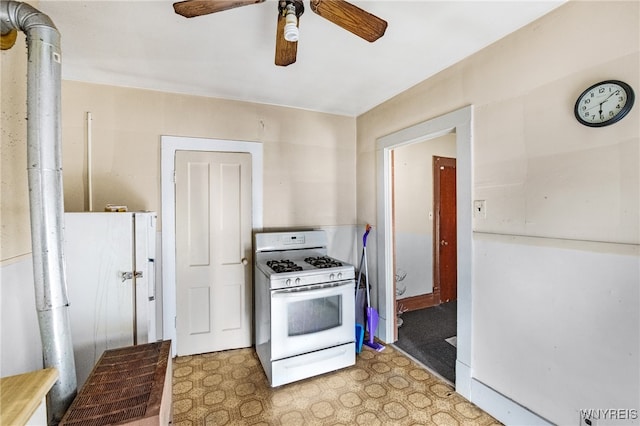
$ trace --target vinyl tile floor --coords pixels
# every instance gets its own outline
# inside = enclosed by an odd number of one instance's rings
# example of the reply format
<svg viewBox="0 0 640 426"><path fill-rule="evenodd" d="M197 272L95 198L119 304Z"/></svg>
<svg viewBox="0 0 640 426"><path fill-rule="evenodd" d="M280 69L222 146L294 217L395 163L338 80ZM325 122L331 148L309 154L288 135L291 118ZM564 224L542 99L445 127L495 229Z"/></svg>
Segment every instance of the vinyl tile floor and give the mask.
<svg viewBox="0 0 640 426"><path fill-rule="evenodd" d="M250 348L175 358L173 362L173 424L177 426L198 425L441 425L491 426L500 423L455 392L453 387L392 347L388 345L384 351L377 352L365 347L357 356L355 365L330 373L275 388L270 388L254 349Z"/></svg>

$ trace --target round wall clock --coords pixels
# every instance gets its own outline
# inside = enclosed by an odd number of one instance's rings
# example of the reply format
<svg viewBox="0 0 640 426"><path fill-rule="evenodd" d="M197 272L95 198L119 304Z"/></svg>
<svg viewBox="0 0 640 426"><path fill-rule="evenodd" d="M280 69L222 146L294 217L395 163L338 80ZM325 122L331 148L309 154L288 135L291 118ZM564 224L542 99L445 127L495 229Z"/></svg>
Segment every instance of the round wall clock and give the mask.
<svg viewBox="0 0 640 426"><path fill-rule="evenodd" d="M635 97L633 90L628 84L617 80L607 80L595 84L586 89L578 98L575 104L574 113L577 120L582 124L591 127L603 127L620 121L631 109L633 105Z"/></svg>

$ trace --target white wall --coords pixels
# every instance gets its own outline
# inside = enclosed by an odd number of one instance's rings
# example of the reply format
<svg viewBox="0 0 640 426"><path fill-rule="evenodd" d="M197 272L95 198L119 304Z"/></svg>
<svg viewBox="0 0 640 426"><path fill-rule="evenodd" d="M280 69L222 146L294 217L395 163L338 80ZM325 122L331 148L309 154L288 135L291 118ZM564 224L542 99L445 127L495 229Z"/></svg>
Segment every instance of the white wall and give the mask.
<svg viewBox="0 0 640 426"><path fill-rule="evenodd" d="M127 204L130 210L158 211L159 229L163 229L160 184L160 137L164 135L236 141L252 141L263 145L263 223L265 228L353 224L355 213L355 118L269 105L68 81L62 81L62 124L65 207L67 211L82 211L87 203L86 184L86 112L91 111L93 120L93 205L101 211L106 203Z"/></svg>
<svg viewBox="0 0 640 426"><path fill-rule="evenodd" d="M321 226L317 228L325 231L328 239L328 255L335 258L354 265L357 269L360 259L359 254L357 251L358 247L356 243L362 236L359 227L352 225L342 225L340 226Z"/></svg>
<svg viewBox="0 0 640 426"><path fill-rule="evenodd" d="M433 237L432 233L420 233L398 232L394 234L396 246L396 294L398 300L410 297L432 293L433 291L433 264L432 260L433 254ZM400 278L404 275L404 279Z"/></svg>
<svg viewBox="0 0 640 426"><path fill-rule="evenodd" d="M2 286L0 294L0 377L19 374L43 368L42 348L39 331L35 301L35 292L33 280L32 259L29 254L0 264L0 282Z"/></svg>
<svg viewBox="0 0 640 426"><path fill-rule="evenodd" d="M578 425L578 409L617 408L640 409L640 335L637 328L640 323L639 299L640 267L638 246L476 233L474 239L474 281L473 296L474 328L478 330L473 362L477 379L558 424ZM639 420L622 424L640 424Z"/></svg>

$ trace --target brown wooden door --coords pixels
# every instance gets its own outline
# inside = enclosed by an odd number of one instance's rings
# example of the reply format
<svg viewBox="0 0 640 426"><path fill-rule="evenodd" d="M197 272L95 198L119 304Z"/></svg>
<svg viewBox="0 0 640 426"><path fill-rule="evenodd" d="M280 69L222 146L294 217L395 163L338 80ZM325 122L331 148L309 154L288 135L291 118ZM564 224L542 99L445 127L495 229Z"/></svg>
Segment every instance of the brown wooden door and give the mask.
<svg viewBox="0 0 640 426"><path fill-rule="evenodd" d="M434 191L434 293L439 294L440 303L455 301L457 297L457 243L456 220L456 158L437 157L433 156Z"/></svg>

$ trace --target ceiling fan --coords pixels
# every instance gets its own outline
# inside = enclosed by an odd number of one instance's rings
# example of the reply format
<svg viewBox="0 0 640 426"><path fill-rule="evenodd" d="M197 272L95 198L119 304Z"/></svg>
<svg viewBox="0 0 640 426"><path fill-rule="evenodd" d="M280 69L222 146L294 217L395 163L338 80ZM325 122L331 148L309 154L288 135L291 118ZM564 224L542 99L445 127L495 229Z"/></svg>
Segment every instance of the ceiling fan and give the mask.
<svg viewBox="0 0 640 426"><path fill-rule="evenodd" d="M322 17L366 40L372 42L383 36L387 27L387 22L344 0L310 0L311 10ZM278 5L275 64L281 66L288 66L296 61L299 20L304 11L303 0L279 0ZM173 6L176 13L185 17L190 18L248 5L264 2L266 0L187 0L174 3Z"/></svg>

